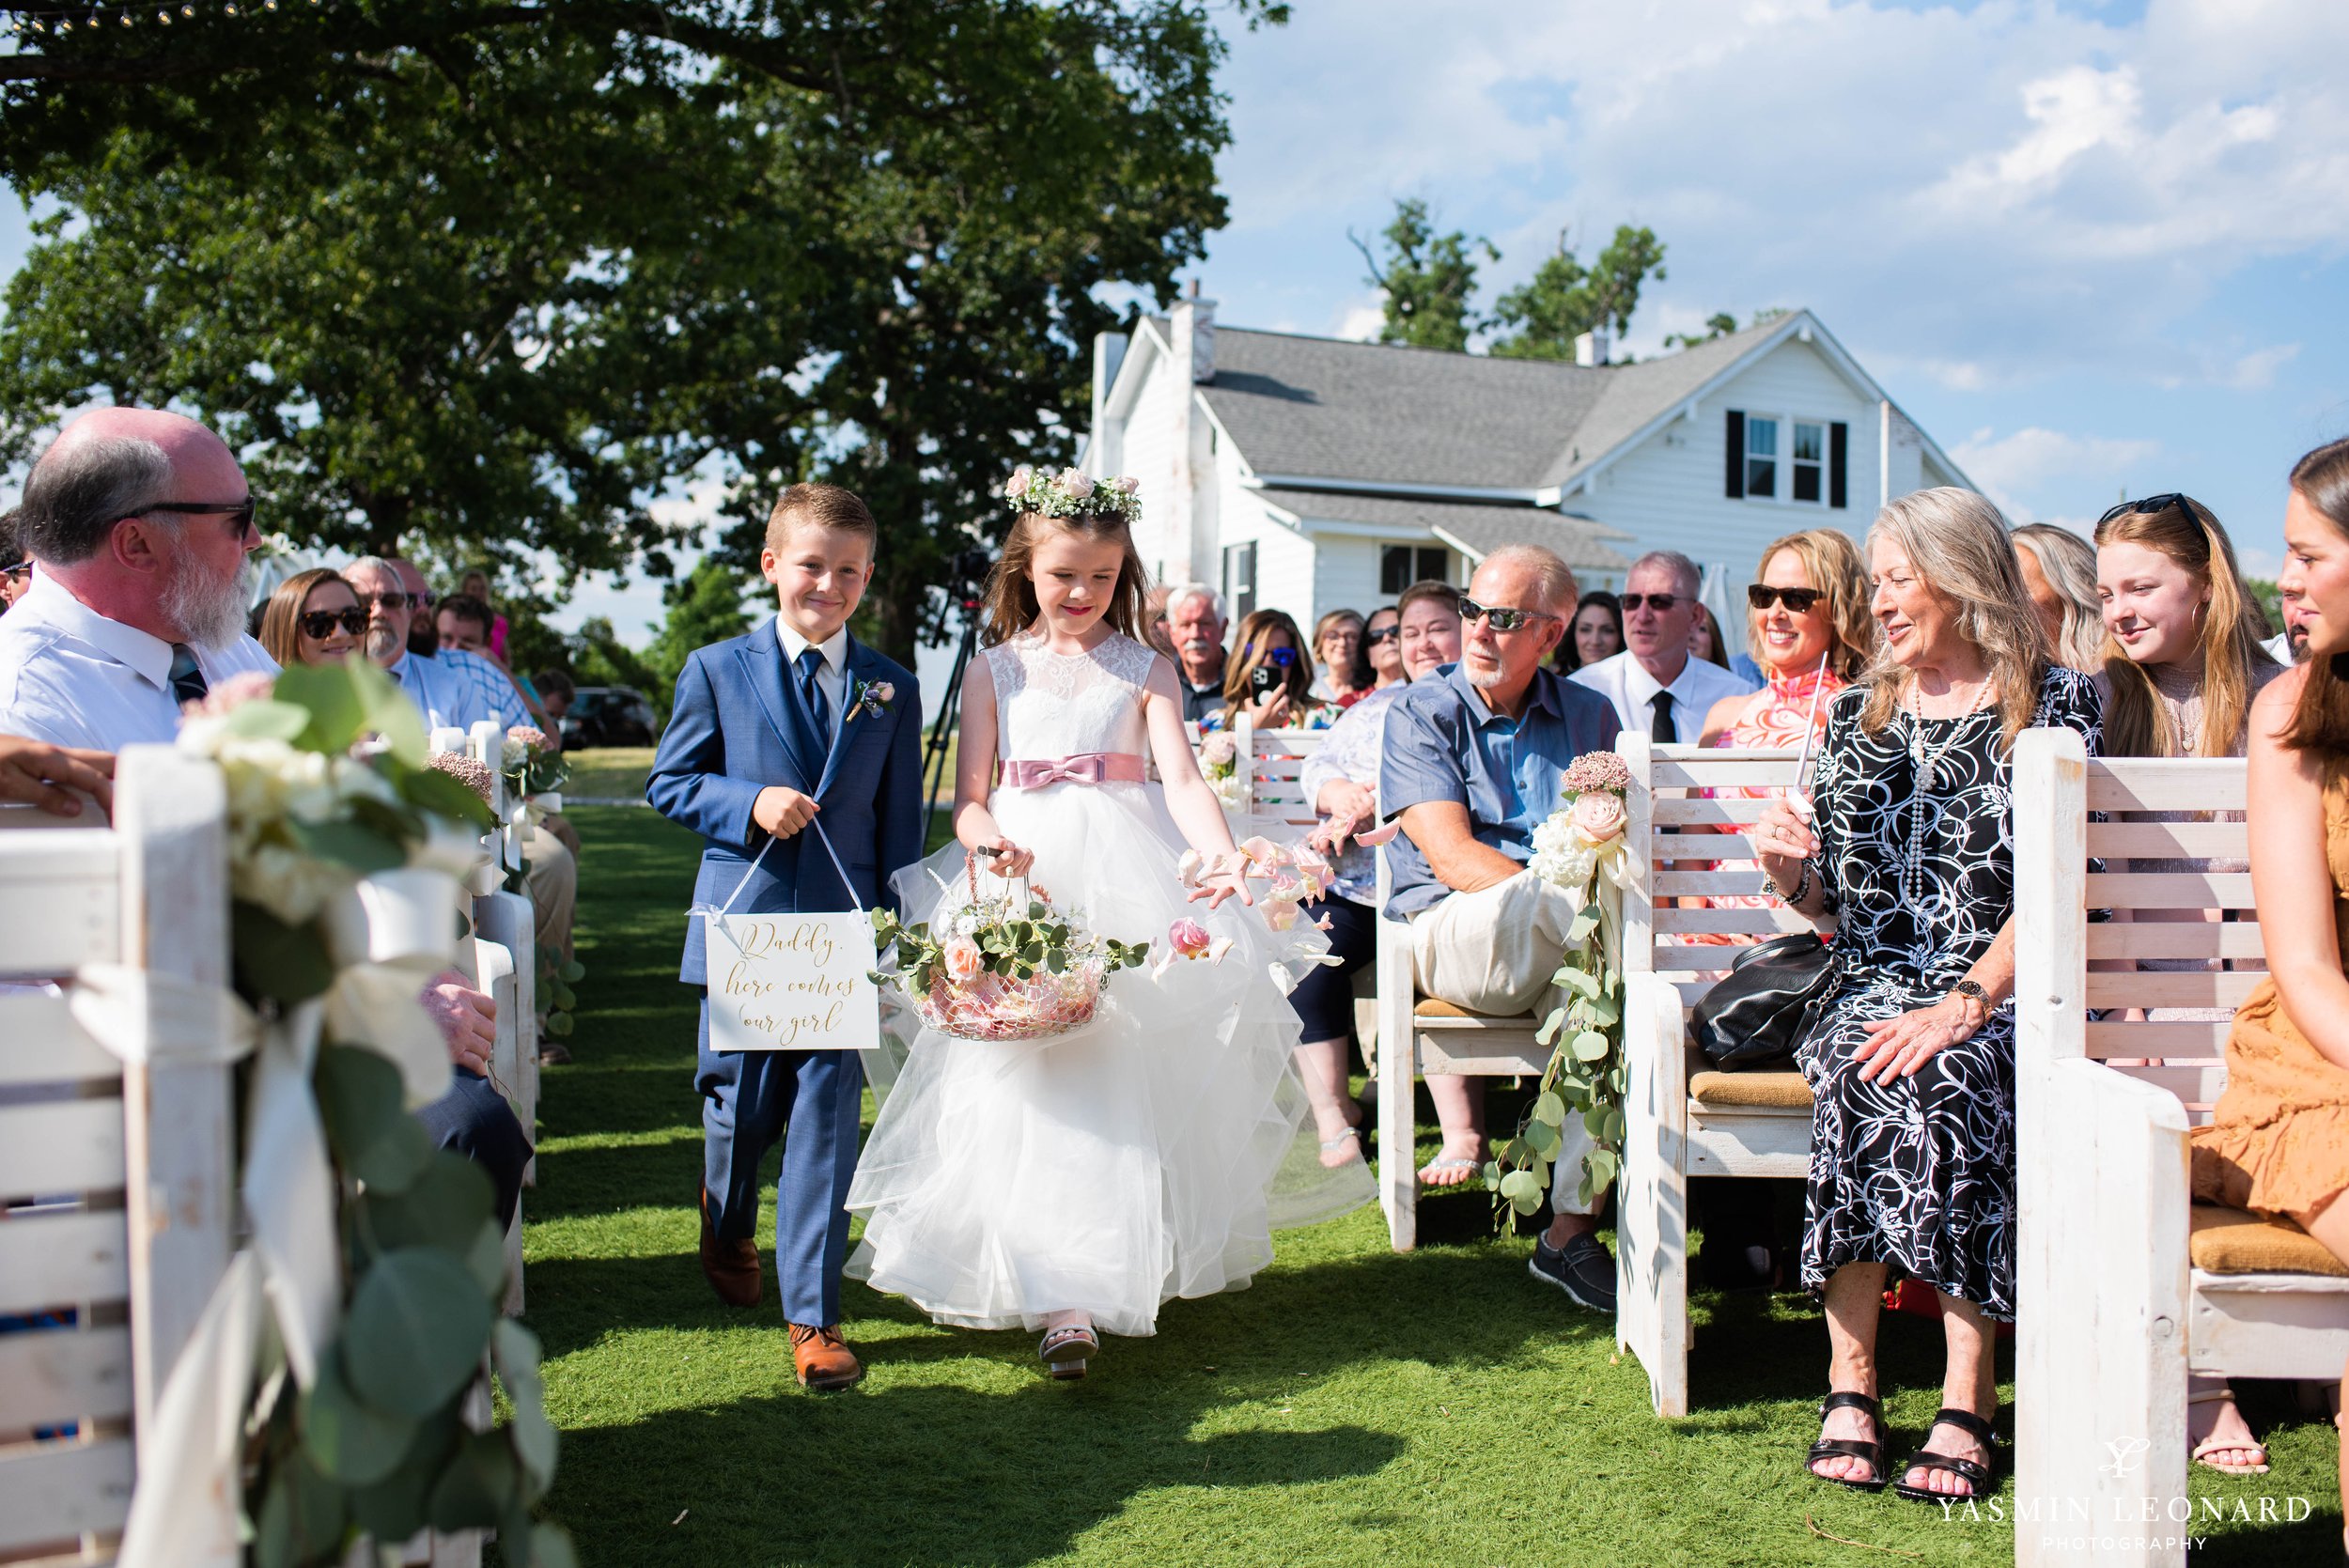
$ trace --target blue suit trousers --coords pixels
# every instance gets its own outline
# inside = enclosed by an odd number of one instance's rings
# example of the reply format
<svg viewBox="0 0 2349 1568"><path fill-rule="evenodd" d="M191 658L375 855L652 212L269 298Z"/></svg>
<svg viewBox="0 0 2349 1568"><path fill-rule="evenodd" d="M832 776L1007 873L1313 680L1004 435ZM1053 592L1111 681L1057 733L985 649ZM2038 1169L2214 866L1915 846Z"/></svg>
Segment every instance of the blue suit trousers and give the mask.
<svg viewBox="0 0 2349 1568"><path fill-rule="evenodd" d="M784 1314L789 1323L827 1327L840 1322L840 1277L848 1248L849 1218L845 1203L858 1160L862 1080L862 1060L852 1051L776 1051L717 1053L710 1048L706 988L701 994L696 1085L704 1098L705 1183L710 1222L721 1240L748 1239L757 1229L760 1163L779 1141L785 1146L776 1203L774 1250Z"/></svg>

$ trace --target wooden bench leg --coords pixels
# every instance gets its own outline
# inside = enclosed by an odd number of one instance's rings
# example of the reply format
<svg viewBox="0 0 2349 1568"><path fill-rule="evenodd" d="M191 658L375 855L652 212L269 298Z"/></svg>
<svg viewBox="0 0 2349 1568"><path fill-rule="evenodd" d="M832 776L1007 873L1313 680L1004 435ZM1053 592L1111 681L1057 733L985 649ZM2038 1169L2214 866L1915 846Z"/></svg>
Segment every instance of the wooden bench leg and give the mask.
<svg viewBox="0 0 2349 1568"><path fill-rule="evenodd" d="M1416 1241L1415 1207L1418 1181L1415 1158L1414 1073L1415 1051L1408 1038L1380 1044L1378 1085L1379 1182L1390 1232L1391 1247L1397 1251L1410 1251Z"/></svg>

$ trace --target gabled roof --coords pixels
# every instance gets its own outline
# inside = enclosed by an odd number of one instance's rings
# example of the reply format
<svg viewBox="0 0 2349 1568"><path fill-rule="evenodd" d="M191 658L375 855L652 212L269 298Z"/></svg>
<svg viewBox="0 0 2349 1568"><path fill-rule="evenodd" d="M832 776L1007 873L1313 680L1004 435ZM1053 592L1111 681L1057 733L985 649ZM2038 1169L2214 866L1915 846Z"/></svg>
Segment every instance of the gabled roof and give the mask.
<svg viewBox="0 0 2349 1568"><path fill-rule="evenodd" d="M1885 396L1808 310L1796 313L1648 361L1595 367L1215 326L1214 379L1197 389L1212 415L1259 476L1396 490L1480 491L1497 498L1555 505L1568 488L1633 446L1697 398L1791 336L1812 344L1863 398ZM1162 345L1172 339L1167 319L1151 317L1143 327ZM1941 469L1959 475L1956 465L1926 437L1926 447Z"/></svg>
<svg viewBox="0 0 2349 1568"><path fill-rule="evenodd" d="M1626 569L1630 561L1603 541L1628 539L1628 535L1587 518L1525 504L1479 504L1267 487L1254 491L1265 503L1295 520L1358 523L1395 531L1423 528L1479 560L1506 543L1534 543L1549 548L1573 567L1611 571Z"/></svg>

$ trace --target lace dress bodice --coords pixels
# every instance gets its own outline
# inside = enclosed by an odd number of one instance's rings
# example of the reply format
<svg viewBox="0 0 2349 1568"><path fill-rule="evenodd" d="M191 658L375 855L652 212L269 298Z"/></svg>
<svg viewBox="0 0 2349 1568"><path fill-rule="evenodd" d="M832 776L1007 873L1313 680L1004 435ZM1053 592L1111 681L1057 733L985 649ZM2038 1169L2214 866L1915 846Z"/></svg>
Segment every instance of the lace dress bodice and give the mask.
<svg viewBox="0 0 2349 1568"><path fill-rule="evenodd" d="M1006 760L1055 758L1100 753L1148 755L1142 699L1155 652L1131 639L1113 633L1088 652L1066 655L1048 652L1041 635L1024 632L985 653L998 702L998 757Z"/></svg>

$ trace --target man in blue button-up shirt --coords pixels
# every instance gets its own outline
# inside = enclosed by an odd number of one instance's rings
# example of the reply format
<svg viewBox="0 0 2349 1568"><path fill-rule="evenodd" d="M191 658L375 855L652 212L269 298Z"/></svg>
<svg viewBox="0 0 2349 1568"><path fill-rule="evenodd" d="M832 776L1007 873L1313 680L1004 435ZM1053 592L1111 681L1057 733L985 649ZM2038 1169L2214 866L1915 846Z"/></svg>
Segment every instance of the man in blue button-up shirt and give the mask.
<svg viewBox="0 0 2349 1568"><path fill-rule="evenodd" d="M1470 582L1464 612L1463 660L1409 689L1389 710L1380 775L1380 810L1404 830L1388 847L1393 876L1386 918L1409 921L1418 989L1474 1012L1501 1016L1546 1012L1574 912L1562 891L1526 872L1533 830L1561 803L1560 776L1579 755L1613 747L1620 725L1611 704L1544 666L1561 638L1579 597L1573 574L1555 554L1534 546L1509 546L1486 557ZM1613 1267L1588 1212L1577 1212L1578 1166L1590 1139L1575 1118L1556 1157L1552 1198L1555 1219L1533 1261L1533 1272L1588 1308L1612 1312ZM1485 1158L1480 1106L1465 1130L1447 1126L1446 1147L1422 1178L1439 1187L1467 1182Z"/></svg>

